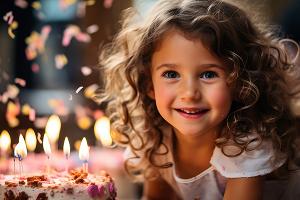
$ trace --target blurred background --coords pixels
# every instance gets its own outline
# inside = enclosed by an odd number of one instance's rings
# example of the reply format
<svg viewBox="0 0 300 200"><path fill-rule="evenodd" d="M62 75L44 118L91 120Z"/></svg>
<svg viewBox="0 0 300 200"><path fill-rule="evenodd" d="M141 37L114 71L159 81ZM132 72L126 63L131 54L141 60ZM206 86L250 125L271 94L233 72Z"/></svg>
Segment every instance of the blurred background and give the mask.
<svg viewBox="0 0 300 200"><path fill-rule="evenodd" d="M95 122L104 116L104 106L94 102L93 98L95 91L99 88L100 78L97 65L99 52L101 51L101 46L111 40L120 27L119 22L122 10L132 6L136 7L139 12L145 14L156 0L0 0L0 132L6 129L11 139L9 149L2 148L1 153L2 159L12 157L14 145L18 143L20 133L25 137L27 131L30 127L34 132L35 136L44 135L47 122L51 115L59 116L61 124L60 134L56 144L59 150L63 149L64 138L68 136L72 151L78 149L82 138L86 137L89 146L97 147L94 156L89 160L95 159L94 168L102 168L116 176L120 199L138 199L141 194L141 186L130 182L122 169L122 149L103 147L94 129ZM294 39L299 43L300 37L300 14L300 0L234 0L257 9L262 17L278 30L279 35ZM37 153L43 153L43 146L38 142L33 151ZM95 156L100 155L104 157Z"/></svg>

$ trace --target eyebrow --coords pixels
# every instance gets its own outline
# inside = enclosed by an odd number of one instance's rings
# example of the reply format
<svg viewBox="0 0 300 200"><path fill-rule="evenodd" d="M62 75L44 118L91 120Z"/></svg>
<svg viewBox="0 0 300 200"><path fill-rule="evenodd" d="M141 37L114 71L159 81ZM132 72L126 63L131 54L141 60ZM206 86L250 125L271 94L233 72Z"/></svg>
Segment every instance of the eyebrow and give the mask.
<svg viewBox="0 0 300 200"><path fill-rule="evenodd" d="M215 63L209 63L205 64L201 64L196 67L204 67L206 68L215 67L225 70L225 66L223 65L222 65ZM157 70L159 70L161 68L166 67L170 68L174 68L178 65L177 64L167 63L163 63L165 64L161 64L154 68Z"/></svg>

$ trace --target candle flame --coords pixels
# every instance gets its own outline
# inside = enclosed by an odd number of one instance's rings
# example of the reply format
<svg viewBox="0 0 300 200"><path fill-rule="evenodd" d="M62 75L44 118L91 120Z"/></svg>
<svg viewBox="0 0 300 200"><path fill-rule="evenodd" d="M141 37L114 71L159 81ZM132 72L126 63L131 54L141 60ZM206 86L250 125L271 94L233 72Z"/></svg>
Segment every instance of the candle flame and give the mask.
<svg viewBox="0 0 300 200"><path fill-rule="evenodd" d="M107 117L103 116L104 117L99 118L96 122L94 126L94 130L96 138L101 141L101 143L105 146L111 146L112 144L112 140L110 132L110 121Z"/></svg>
<svg viewBox="0 0 300 200"><path fill-rule="evenodd" d="M10 150L11 144L11 139L9 134L8 131L4 130L1 132L0 139L0 147L1 151L2 151L6 152Z"/></svg>
<svg viewBox="0 0 300 200"><path fill-rule="evenodd" d="M26 132L25 138L27 147L28 150L32 152L35 150L37 142L37 140L34 130L32 128L28 128Z"/></svg>
<svg viewBox="0 0 300 200"><path fill-rule="evenodd" d="M85 162L87 162L89 158L89 149L86 138L84 137L81 142L79 150L79 159Z"/></svg>
<svg viewBox="0 0 300 200"><path fill-rule="evenodd" d="M47 134L44 134L43 141L43 148L45 152L48 157L51 155L51 148Z"/></svg>
<svg viewBox="0 0 300 200"><path fill-rule="evenodd" d="M59 137L61 127L61 123L60 118L56 115L51 115L48 120L46 125L45 132L47 134L48 138L51 143L56 143Z"/></svg>
<svg viewBox="0 0 300 200"><path fill-rule="evenodd" d="M20 134L19 138L19 142L16 146L14 152L15 157L16 157L20 160L24 159L27 155L27 151L25 141L22 135Z"/></svg>
<svg viewBox="0 0 300 200"><path fill-rule="evenodd" d="M70 144L68 138L69 137L65 137L65 138L64 142L63 147L64 154L68 159L70 155Z"/></svg>

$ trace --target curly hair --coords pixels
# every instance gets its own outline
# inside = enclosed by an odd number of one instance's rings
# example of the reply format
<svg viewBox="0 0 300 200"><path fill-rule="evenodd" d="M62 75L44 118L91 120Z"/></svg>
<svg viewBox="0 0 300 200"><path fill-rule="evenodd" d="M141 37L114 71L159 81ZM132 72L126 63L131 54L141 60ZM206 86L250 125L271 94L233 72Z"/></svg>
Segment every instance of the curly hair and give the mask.
<svg viewBox="0 0 300 200"><path fill-rule="evenodd" d="M221 148L224 154L228 156L237 156L243 152L254 149L252 142L261 141L266 138L271 138L274 146L277 150L293 156L291 145L297 135L295 119L289 106L290 96L285 74L293 65L281 41L272 31L255 26L247 14L235 5L219 0L164 0L158 2L151 12L144 19L130 9L125 12L121 30L111 43L104 48L100 56L100 65L103 71L104 85L103 91L99 95L99 100L107 102L107 114L111 118L112 127L115 131L113 137L117 143L130 146L136 158L146 161L149 167L160 168L170 167L171 163L159 164L154 161L156 156L166 154L169 150L163 142L163 132L160 128L166 123L158 113L155 103L147 94L152 83L150 74L151 58L155 48L165 33L172 28L176 28L194 39L199 39L231 69L228 78L228 82L234 89L232 106L216 142L217 146ZM227 153L225 148L229 145L239 147L238 154L232 155ZM138 167L134 168L127 163L127 170L136 175L143 173ZM258 137L248 141L243 138L252 133L257 133ZM161 152L162 146L165 151Z"/></svg>

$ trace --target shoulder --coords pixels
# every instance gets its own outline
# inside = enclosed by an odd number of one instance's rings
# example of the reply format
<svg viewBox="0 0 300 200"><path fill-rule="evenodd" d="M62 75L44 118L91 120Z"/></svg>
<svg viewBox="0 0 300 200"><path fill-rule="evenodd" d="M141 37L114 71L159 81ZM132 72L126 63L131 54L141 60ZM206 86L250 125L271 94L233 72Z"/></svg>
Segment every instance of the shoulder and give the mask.
<svg viewBox="0 0 300 200"><path fill-rule="evenodd" d="M221 148L217 147L215 148L210 162L215 169L223 176L227 178L250 177L258 176L263 175L270 173L278 168L286 162L287 156L284 154L275 150L272 144L271 140L266 139L262 141L260 145L258 145L255 149L251 150L245 151L239 155L234 157L228 157L223 153ZM229 146L227 149L229 151L234 151L233 145L231 150Z"/></svg>

